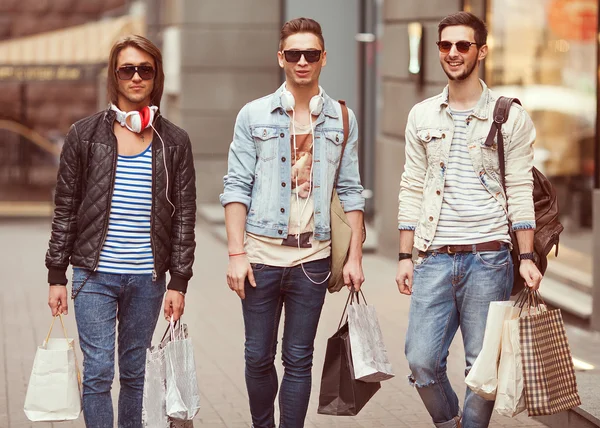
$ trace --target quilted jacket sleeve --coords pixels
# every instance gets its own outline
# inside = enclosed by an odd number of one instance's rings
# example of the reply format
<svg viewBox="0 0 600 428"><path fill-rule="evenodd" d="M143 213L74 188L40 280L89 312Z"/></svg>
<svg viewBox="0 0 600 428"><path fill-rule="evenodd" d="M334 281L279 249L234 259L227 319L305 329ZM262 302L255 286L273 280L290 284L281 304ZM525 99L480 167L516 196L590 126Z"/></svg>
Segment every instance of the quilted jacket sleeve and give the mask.
<svg viewBox="0 0 600 428"><path fill-rule="evenodd" d="M48 283L67 285L66 274L77 233L77 214L81 201L81 184L80 145L76 127L73 124L65 139L61 154L55 193L55 207L49 248L46 254L45 264L48 269Z"/></svg>
<svg viewBox="0 0 600 428"><path fill-rule="evenodd" d="M190 141L188 137L174 177L174 204L176 208L172 223L172 248L170 274L171 278L167 288L186 292L189 280L193 274L192 268L194 260L195 242L196 198L196 182L193 156Z"/></svg>

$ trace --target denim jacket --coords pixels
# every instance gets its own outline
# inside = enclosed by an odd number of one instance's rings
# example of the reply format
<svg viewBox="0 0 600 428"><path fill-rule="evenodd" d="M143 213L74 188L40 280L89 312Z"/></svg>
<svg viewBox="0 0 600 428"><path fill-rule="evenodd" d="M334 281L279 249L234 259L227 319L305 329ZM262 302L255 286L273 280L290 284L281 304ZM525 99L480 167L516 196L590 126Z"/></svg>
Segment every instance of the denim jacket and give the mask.
<svg viewBox="0 0 600 428"><path fill-rule="evenodd" d="M290 117L281 104L283 85L274 93L246 104L239 113L236 120L233 139L229 149L227 174L224 178L224 192L219 196L223 206L233 202L243 203L247 208L246 231L267 237L286 238L288 234L289 211L291 200L291 170ZM344 135L340 104L323 92L324 103L322 111L314 123L313 191L314 205L314 239L322 241L330 240L330 206L336 169L339 163ZM356 119L353 112L349 109L349 137L341 164L337 190L345 211L363 211L365 203L362 193L363 189L360 181L357 150L358 130Z"/></svg>
<svg viewBox="0 0 600 428"><path fill-rule="evenodd" d="M448 85L441 94L415 105L409 114L405 135L406 145L406 161L400 187L398 220L399 230L415 230L414 247L425 252L430 246L435 234L440 215L444 191L446 167L454 131L454 122L448 111ZM497 96L481 81L483 91L480 100L467 120L467 139L468 149L473 166L486 190L502 205L514 230L535 229L532 168L533 162L533 145L536 135L534 125L526 111L519 105L513 103L508 120L502 127L506 160L506 195L501 185L497 144L487 147L485 142L493 121L493 112Z"/></svg>

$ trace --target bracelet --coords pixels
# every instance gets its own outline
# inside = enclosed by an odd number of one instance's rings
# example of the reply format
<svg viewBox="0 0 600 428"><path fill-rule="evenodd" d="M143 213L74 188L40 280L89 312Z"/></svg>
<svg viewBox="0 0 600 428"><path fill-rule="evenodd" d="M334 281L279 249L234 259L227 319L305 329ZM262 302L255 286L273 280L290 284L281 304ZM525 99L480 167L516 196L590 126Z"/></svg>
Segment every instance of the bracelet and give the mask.
<svg viewBox="0 0 600 428"><path fill-rule="evenodd" d="M186 293L182 291L178 290L177 290L179 294L180 294L185 297Z"/></svg>
<svg viewBox="0 0 600 428"><path fill-rule="evenodd" d="M230 253L229 256L229 257L233 257L237 256L244 255L247 253L245 252L241 252L239 253L232 253L234 254Z"/></svg>
<svg viewBox="0 0 600 428"><path fill-rule="evenodd" d="M399 262L400 261L407 259L411 259L412 261L412 254L410 253L399 253L398 258Z"/></svg>

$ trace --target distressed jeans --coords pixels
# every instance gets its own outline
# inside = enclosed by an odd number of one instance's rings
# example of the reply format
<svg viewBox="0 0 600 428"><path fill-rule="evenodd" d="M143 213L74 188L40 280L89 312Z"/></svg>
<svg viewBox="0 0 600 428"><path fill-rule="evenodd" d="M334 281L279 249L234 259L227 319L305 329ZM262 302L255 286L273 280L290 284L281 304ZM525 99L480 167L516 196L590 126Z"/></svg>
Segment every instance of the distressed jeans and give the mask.
<svg viewBox="0 0 600 428"><path fill-rule="evenodd" d="M436 427L441 428L455 428L461 415L459 400L447 377L447 360L449 348L459 327L463 338L466 361L466 376L482 348L487 316L490 302L508 300L513 285L513 265L509 249L505 246L500 251L457 253L453 255L431 252L417 260L414 269L413 285L405 350L411 373L409 380L416 388ZM462 414L462 428L481 428L488 427L494 404L477 395L467 388Z"/></svg>
<svg viewBox="0 0 600 428"><path fill-rule="evenodd" d="M330 258L304 263L304 271L300 266L287 268L258 264L252 265L257 288L252 287L246 280L245 298L242 302L245 331L245 374L253 426L255 428L275 428L274 403L278 389L278 379L274 363L277 345L277 335L282 309L285 310L282 352L284 373L279 394L280 420L279 428L303 428L307 411L311 388L314 341L327 288L327 279L330 268ZM322 284L316 284L308 280L305 271L313 281Z"/></svg>
<svg viewBox="0 0 600 428"><path fill-rule="evenodd" d="M141 428L142 398L144 381L146 349L150 346L160 311L165 290L165 275L161 275L156 281L152 281L152 274L111 274L95 272L87 281L75 299L74 304L75 314L81 349L83 353L83 411L86 428L112 428L114 421L111 388L114 376L115 360L115 342L118 337L118 359L120 386L118 408L118 428ZM78 289L90 271L75 267L73 277L73 288Z"/></svg>

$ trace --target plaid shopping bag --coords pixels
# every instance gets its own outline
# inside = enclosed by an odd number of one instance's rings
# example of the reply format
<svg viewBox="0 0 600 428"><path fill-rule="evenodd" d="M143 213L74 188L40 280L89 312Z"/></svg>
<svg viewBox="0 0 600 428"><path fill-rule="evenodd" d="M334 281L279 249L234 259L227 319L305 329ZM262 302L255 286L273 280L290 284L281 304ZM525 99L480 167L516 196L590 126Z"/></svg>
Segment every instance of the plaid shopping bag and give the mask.
<svg viewBox="0 0 600 428"><path fill-rule="evenodd" d="M579 406L581 402L578 392L573 362L560 310L545 310L538 314L522 316L519 320L519 338L520 342L526 404L529 416L550 415Z"/></svg>

